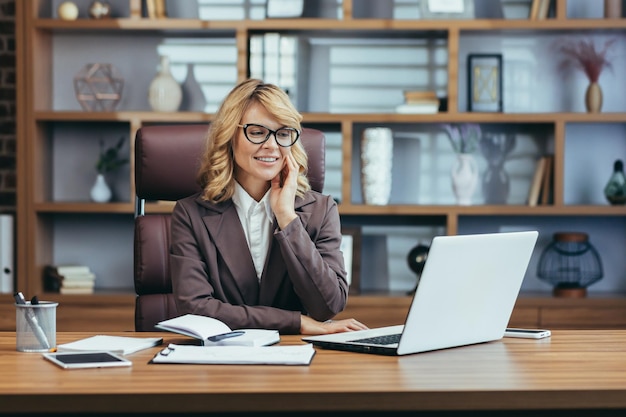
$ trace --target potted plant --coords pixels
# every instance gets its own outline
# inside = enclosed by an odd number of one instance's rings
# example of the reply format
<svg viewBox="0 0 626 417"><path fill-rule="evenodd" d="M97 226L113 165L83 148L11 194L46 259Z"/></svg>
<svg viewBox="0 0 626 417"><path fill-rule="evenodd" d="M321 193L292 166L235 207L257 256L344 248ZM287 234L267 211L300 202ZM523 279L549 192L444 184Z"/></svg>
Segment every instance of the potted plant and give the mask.
<svg viewBox="0 0 626 417"><path fill-rule="evenodd" d="M105 149L104 141L100 139L100 154L95 167L97 172L96 180L91 190L91 197L94 202L107 202L111 200L112 196L112 192L106 180L105 175L115 171L129 162L128 158L121 155L120 152L125 140L122 136L115 145Z"/></svg>
<svg viewBox="0 0 626 417"><path fill-rule="evenodd" d="M588 112L599 112L602 105L602 91L598 83L599 77L604 69L612 69L612 64L607 55L610 49L615 43L617 39L610 39L605 41L603 47L598 49L592 39L581 39L575 40L567 38L562 38L556 41L556 48L564 57L559 64L559 70L566 71L573 69L579 69L584 73L590 83L586 91L585 100L586 107Z"/></svg>

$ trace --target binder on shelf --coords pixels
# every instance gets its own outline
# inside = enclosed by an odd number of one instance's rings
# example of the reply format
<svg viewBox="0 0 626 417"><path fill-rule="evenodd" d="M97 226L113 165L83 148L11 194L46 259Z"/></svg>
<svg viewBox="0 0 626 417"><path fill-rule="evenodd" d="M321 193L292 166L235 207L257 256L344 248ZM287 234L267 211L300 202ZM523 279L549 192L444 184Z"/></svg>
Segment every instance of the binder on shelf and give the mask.
<svg viewBox="0 0 626 417"><path fill-rule="evenodd" d="M0 293L14 293L14 224L12 215L2 214L0 217Z"/></svg>

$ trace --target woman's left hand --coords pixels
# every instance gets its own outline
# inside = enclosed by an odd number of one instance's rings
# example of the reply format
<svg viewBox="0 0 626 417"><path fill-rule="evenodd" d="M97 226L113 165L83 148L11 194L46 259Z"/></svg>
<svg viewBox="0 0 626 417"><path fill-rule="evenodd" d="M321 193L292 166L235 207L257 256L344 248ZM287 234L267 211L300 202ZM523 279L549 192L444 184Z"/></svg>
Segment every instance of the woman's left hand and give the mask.
<svg viewBox="0 0 626 417"><path fill-rule="evenodd" d="M353 318L337 320L330 320L323 322L319 322L307 316L301 316L301 334L307 334L311 335L324 334L337 333L349 331L366 330L369 328L360 322Z"/></svg>
<svg viewBox="0 0 626 417"><path fill-rule="evenodd" d="M271 207L277 219L280 228L283 229L293 220L297 217L294 206L297 187L298 166L290 151L284 157L285 162L282 170L276 177L272 179L271 184L270 201Z"/></svg>

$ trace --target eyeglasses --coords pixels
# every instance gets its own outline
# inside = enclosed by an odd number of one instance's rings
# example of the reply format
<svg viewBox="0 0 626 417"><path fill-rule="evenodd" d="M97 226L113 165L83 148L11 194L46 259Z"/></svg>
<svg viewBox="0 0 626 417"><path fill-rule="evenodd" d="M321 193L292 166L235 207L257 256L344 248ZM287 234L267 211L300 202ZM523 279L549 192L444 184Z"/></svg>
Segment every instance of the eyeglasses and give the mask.
<svg viewBox="0 0 626 417"><path fill-rule="evenodd" d="M284 127L274 131L264 126L256 124L237 125L244 129L244 134L247 140L254 144L261 144L267 141L273 133L278 145L282 147L290 147L297 141L300 135L300 131L297 129L288 127Z"/></svg>

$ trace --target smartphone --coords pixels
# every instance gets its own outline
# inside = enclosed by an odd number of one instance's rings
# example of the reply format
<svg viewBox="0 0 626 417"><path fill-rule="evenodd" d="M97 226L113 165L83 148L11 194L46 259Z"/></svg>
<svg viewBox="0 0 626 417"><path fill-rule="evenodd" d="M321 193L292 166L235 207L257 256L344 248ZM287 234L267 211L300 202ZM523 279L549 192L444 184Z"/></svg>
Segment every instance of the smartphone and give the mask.
<svg viewBox="0 0 626 417"><path fill-rule="evenodd" d="M110 367L116 367L131 366L132 362L129 360L107 351L102 351L100 352L80 352L46 353L42 354L44 358L65 369L91 368Z"/></svg>
<svg viewBox="0 0 626 417"><path fill-rule="evenodd" d="M512 328L506 328L504 335L504 337L528 338L537 339L543 338L551 336L551 331L544 329L534 329Z"/></svg>

